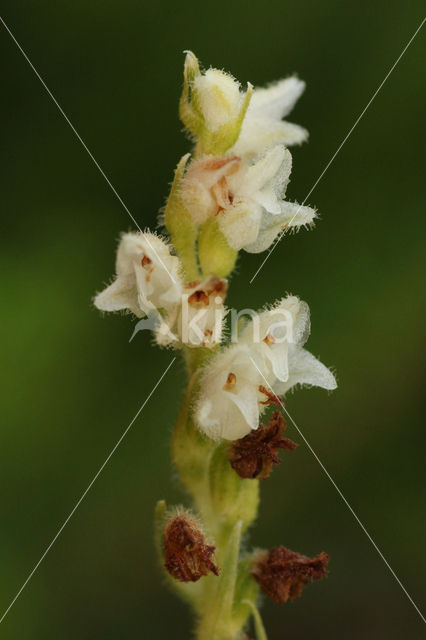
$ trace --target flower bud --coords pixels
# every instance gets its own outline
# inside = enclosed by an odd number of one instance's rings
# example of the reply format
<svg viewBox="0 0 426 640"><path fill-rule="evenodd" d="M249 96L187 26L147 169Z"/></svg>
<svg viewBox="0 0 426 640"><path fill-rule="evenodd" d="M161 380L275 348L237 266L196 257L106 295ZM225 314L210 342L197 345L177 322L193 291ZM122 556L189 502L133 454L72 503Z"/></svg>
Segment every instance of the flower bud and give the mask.
<svg viewBox="0 0 426 640"><path fill-rule="evenodd" d="M163 538L165 568L172 577L181 582L195 582L210 572L217 576L220 572L212 560L216 548L212 545L207 545L199 521L193 516L183 512L173 516L166 525Z"/></svg>
<svg viewBox="0 0 426 640"><path fill-rule="evenodd" d="M196 75L193 84L193 90L194 100L197 100L206 125L211 131L215 131L230 120L237 119L241 103L240 84L225 72L215 69L208 69L204 74Z"/></svg>
<svg viewBox="0 0 426 640"><path fill-rule="evenodd" d="M327 575L327 567L329 560L329 555L323 552L312 558L303 555L281 546L268 550L259 550L253 555L252 574L264 593L276 602L283 603L294 599L302 594L303 587L310 582L321 579Z"/></svg>
<svg viewBox="0 0 426 640"><path fill-rule="evenodd" d="M238 138L241 128L252 94L252 87L249 83L246 94L240 92L240 85L231 75L216 69L210 69L205 72L200 71L198 60L192 52L187 52L184 68L184 84L180 104L180 118L191 135L197 139L203 153L216 154L221 154L234 145Z"/></svg>

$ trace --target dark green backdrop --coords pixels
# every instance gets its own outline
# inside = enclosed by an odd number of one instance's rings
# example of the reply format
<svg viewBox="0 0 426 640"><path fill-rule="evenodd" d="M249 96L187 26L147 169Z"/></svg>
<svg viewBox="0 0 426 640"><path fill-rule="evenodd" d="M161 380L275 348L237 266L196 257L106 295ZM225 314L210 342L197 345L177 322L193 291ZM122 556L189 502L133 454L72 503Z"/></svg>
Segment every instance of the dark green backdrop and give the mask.
<svg viewBox="0 0 426 640"><path fill-rule="evenodd" d="M153 349L145 332L128 344L132 326L128 317L102 317L91 306L91 296L111 277L118 233L135 227L5 30L1 28L3 224L1 261L2 345L0 607L4 611L165 368L171 354ZM424 145L424 33L419 34L309 199L323 215L315 230L284 239L252 286L247 281L259 265L260 256L241 256L229 299L235 307L258 307L290 291L310 302L313 328L309 348L337 370L339 389L331 395L319 390L302 390L289 399L288 409L416 602L422 607L422 564L424 560L422 391L425 222L423 211ZM188 148L177 117L184 49L192 48L205 63L231 70L242 82L264 83L296 71L307 83L307 90L291 118L310 129L310 142L294 152L294 168L289 196L302 200L421 21L422 2L352 2L301 0L210 2L121 1L25 2L14 0L2 4L5 20L141 226L154 226L177 160ZM187 639L190 621L186 608L163 588L151 541L152 511L157 498L178 502L183 498L169 465L168 442L183 386L182 366L176 362L2 624L0 636L8 640ZM415 639L423 637L422 621L306 447L300 446L263 486L263 501L252 539L256 546L284 545L312 555L324 549L331 554L330 578L305 590L303 598L284 607L267 603L263 611L271 640L317 638ZM287 435L301 441L291 426Z"/></svg>

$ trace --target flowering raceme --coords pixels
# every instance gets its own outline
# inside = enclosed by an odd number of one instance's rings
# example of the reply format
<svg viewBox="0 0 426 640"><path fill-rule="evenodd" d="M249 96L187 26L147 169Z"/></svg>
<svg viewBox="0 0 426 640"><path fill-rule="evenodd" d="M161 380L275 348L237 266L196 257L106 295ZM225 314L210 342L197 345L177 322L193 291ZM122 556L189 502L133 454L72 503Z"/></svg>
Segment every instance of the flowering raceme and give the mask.
<svg viewBox="0 0 426 640"><path fill-rule="evenodd" d="M193 501L193 513L180 506L170 510L164 501L157 503L155 528L158 553L170 585L192 605L197 616L197 640L240 640L252 614L259 640L267 639L256 605L259 587L274 600L283 603L301 594L304 583L324 577L329 558L323 551L313 559L283 547L240 554L241 537L256 518L259 501L259 479L265 480L280 463L279 450L296 451L297 444L283 435L287 425L281 413L286 392L299 385L336 389L335 375L304 347L310 333L310 307L296 296L288 295L252 314L250 320L227 333L225 327L229 314L225 303L230 280L240 250L257 254L267 249L287 229L314 225L316 210L285 199L293 162L288 146L302 143L309 135L303 127L283 121L304 90L304 83L294 76L255 90L249 82L246 91L229 73L213 68L202 70L194 54L187 51L179 113L194 148L180 159L160 222L165 228L165 238L148 231L122 234L117 252L115 280L93 299L98 310L130 312L139 319L131 340L140 328L152 329L156 345L180 350L189 381L170 444L174 466Z"/></svg>

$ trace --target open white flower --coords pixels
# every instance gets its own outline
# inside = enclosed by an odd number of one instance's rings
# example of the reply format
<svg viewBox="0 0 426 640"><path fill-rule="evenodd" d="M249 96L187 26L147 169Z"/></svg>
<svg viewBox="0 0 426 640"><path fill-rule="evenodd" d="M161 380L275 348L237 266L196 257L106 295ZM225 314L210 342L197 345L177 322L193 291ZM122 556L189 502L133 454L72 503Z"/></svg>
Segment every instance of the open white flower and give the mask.
<svg viewBox="0 0 426 640"><path fill-rule="evenodd" d="M118 249L116 261L116 278L107 288L96 296L94 300L95 306L101 310L108 311L130 310L134 315L140 318L155 310L169 312L173 310L181 300L182 286L179 274L180 262L178 258L172 255L168 244L155 234L135 232L122 234Z"/></svg>
<svg viewBox="0 0 426 640"><path fill-rule="evenodd" d="M254 89L250 104L244 119L241 131L238 139L232 150L236 155L249 158L259 155L277 144L292 145L299 144L307 139L308 133L305 129L297 125L282 120L291 110L305 88L305 83L293 75L265 88L258 88Z"/></svg>
<svg viewBox="0 0 426 640"><path fill-rule="evenodd" d="M294 296L288 296L280 301L272 308L262 312L250 321L242 331L239 342L216 355L205 368L201 381L199 397L194 414L197 427L211 438L233 440L240 439L259 426L260 416L266 405L277 402L276 396L284 395L289 389L298 384L316 386L331 390L336 388L336 381L332 373L318 360L302 347L310 333L309 306Z"/></svg>
<svg viewBox="0 0 426 640"><path fill-rule="evenodd" d="M224 304L227 291L227 281L212 275L202 281L189 282L183 289L180 304L176 306L171 314L161 323L156 332L157 343L163 346L171 345L178 346L185 345L189 347L203 347L212 348L221 342L224 317L226 312Z"/></svg>
<svg viewBox="0 0 426 640"><path fill-rule="evenodd" d="M316 216L314 209L283 201L291 170L292 160L290 152L282 146L278 145L266 153L263 157L252 163L248 163L236 156L207 156L190 164L182 182L182 199L195 224L200 225L211 217L216 216L220 228L230 246L236 250L243 248L250 252L262 251L270 245L281 230L288 226L295 227L311 224Z"/></svg>
<svg viewBox="0 0 426 640"><path fill-rule="evenodd" d="M308 305L295 296L288 296L280 301L270 309L261 313L244 328L240 338L240 342L251 347L251 354L261 374L277 395L284 395L289 389L298 384L303 384L320 387L330 390L335 389L337 385L334 377L330 370L326 367L310 353L302 348L310 335L310 315Z"/></svg>
<svg viewBox="0 0 426 640"><path fill-rule="evenodd" d="M290 345L301 340L302 334L305 340L309 332L309 309L307 304L295 296L289 296L277 302L273 307L261 312L252 318L242 331L238 342L251 347L251 354L264 377L272 387L277 381L287 381L289 373L288 356Z"/></svg>
<svg viewBox="0 0 426 640"><path fill-rule="evenodd" d="M249 348L244 345L234 345L226 349L214 357L207 366L202 377L200 395L194 411L195 422L200 430L213 439L235 440L243 437L253 429L257 429L259 425L259 416L265 406L260 403L266 399L260 388L264 383L259 373L253 365Z"/></svg>

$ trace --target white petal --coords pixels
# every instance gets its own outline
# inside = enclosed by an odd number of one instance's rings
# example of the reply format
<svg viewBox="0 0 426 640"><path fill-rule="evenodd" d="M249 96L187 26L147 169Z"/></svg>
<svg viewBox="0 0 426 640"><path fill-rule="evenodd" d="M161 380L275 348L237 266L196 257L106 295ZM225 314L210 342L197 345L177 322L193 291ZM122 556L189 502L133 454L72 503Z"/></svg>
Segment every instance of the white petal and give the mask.
<svg viewBox="0 0 426 640"><path fill-rule="evenodd" d="M290 351L289 360L289 366L290 374L288 380L285 382L278 383L274 386L274 390L278 395L282 395L287 392L290 388L297 384L316 386L330 390L335 389L337 385L335 378L331 371L310 353L304 349L295 347Z"/></svg>
<svg viewBox="0 0 426 640"><path fill-rule="evenodd" d="M143 317L145 314L139 309L135 283L135 279L132 275L128 277L118 276L114 282L96 296L94 300L95 306L102 311L113 312L128 309L134 313L138 317Z"/></svg>
<svg viewBox="0 0 426 640"><path fill-rule="evenodd" d="M240 136L232 151L240 157L251 158L263 153L272 147L279 144L288 146L296 144L300 144L308 138L308 133L303 127L284 121L278 121L268 118L253 116L251 118L247 115L244 121Z"/></svg>
<svg viewBox="0 0 426 640"><path fill-rule="evenodd" d="M275 119L280 120L288 114L293 108L296 102L305 89L305 83L297 78L295 75L281 80L265 88L255 88L250 104L249 111L258 112Z"/></svg>
<svg viewBox="0 0 426 640"><path fill-rule="evenodd" d="M309 336L310 332L310 312L308 304L305 302L300 300L297 296L290 295L281 299L273 307L272 312L282 312L286 314L291 314L291 334L288 333L288 342L301 346L305 343ZM285 328L287 331L287 326Z"/></svg>
<svg viewBox="0 0 426 640"><path fill-rule="evenodd" d="M237 439L250 432L250 430L258 428L259 424L259 407L257 397L257 391L256 387L252 387L247 385L247 386L241 389L237 395L231 392L227 394L230 402L232 402L237 406L243 417L245 422L245 429L240 423L238 431L239 435L235 438L235 431L232 425L228 423L226 431L223 433L223 437L230 440ZM241 435L240 434L243 429L246 432Z"/></svg>
<svg viewBox="0 0 426 640"><path fill-rule="evenodd" d="M261 218L261 208L254 203L247 203L243 202L232 206L218 214L217 218L220 229L225 236L228 243L234 250L239 250L247 244L254 242L258 235Z"/></svg>
<svg viewBox="0 0 426 640"><path fill-rule="evenodd" d="M288 227L297 227L307 224L311 224L316 216L315 210L309 207L299 205L296 203L290 203L281 201L281 213L277 215L271 214L264 210L262 216L258 237L255 241L243 247L248 253L258 253L268 249L279 234Z"/></svg>
<svg viewBox="0 0 426 640"><path fill-rule="evenodd" d="M250 188L251 193L261 190L267 184L274 180L280 171L280 179L283 183L288 180L291 171L292 159L290 152L283 145L277 145L270 150L259 160L250 166L244 178L247 184ZM232 189L232 176L229 182Z"/></svg>
<svg viewBox="0 0 426 640"><path fill-rule="evenodd" d="M283 223L284 224L290 227L297 227L312 224L313 220L317 217L316 210L308 206L300 205L296 202L292 203L293 202L281 201L281 212L280 217Z"/></svg>
<svg viewBox="0 0 426 640"><path fill-rule="evenodd" d="M274 376L279 380L283 382L287 380L289 375L288 360L288 346L286 342L284 342L278 345L265 346L264 352L271 364ZM268 376L266 376L268 380Z"/></svg>

